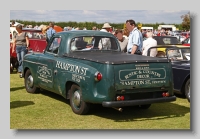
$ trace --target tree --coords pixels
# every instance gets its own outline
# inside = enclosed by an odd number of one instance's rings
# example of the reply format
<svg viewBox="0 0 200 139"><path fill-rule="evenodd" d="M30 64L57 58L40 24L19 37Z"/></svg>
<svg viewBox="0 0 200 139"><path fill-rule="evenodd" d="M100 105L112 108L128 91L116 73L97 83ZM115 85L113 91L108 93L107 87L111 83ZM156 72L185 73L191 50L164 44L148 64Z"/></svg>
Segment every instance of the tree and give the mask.
<svg viewBox="0 0 200 139"><path fill-rule="evenodd" d="M190 13L189 12L186 14L181 16L182 22L182 28L185 30L190 30Z"/></svg>

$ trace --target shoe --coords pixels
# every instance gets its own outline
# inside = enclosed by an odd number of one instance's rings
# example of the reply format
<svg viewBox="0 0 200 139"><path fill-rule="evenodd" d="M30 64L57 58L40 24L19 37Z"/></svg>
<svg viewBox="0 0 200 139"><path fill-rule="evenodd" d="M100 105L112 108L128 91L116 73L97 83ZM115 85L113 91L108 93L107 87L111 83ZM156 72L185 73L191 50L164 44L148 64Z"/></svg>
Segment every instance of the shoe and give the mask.
<svg viewBox="0 0 200 139"><path fill-rule="evenodd" d="M22 73L21 74L20 72L19 77L22 78Z"/></svg>

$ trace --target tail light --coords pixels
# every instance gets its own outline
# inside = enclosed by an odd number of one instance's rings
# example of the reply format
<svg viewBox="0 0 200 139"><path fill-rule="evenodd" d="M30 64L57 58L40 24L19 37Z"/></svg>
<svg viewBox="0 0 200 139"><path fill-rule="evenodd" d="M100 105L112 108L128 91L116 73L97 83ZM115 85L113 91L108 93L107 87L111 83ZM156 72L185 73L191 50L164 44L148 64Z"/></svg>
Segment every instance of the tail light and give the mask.
<svg viewBox="0 0 200 139"><path fill-rule="evenodd" d="M12 39L12 34L10 32L10 39Z"/></svg>
<svg viewBox="0 0 200 139"><path fill-rule="evenodd" d="M118 101L122 101L126 98L123 96L117 96L116 99Z"/></svg>
<svg viewBox="0 0 200 139"><path fill-rule="evenodd" d="M163 92L162 95L164 97L168 97L169 95L169 93L167 92Z"/></svg>
<svg viewBox="0 0 200 139"><path fill-rule="evenodd" d="M95 81L100 81L102 78L102 74L100 72L96 72L95 75Z"/></svg>

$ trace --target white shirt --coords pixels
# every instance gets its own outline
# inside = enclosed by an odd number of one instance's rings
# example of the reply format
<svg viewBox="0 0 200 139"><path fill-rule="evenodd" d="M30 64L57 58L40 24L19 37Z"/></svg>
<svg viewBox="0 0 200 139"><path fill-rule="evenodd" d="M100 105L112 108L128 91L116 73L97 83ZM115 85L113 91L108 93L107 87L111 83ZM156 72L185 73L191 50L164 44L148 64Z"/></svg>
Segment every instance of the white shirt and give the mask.
<svg viewBox="0 0 200 139"><path fill-rule="evenodd" d="M126 48L128 44L128 39L124 37L123 36L123 41L122 42L118 40L119 43L121 48L121 51L126 51L124 50L128 48Z"/></svg>
<svg viewBox="0 0 200 139"><path fill-rule="evenodd" d="M143 49L143 54L141 54L147 56L148 49L154 46L157 46L157 41L151 37L149 38L147 38L147 39L143 41L143 46L142 51ZM152 57L156 57L157 53L157 49L155 48L156 49L151 49L150 56Z"/></svg>
<svg viewBox="0 0 200 139"><path fill-rule="evenodd" d="M110 38L102 38L99 42L99 46L97 47L101 50L102 49L107 49L107 50L111 49L111 45ZM99 31L107 32L107 30L106 29L102 29Z"/></svg>

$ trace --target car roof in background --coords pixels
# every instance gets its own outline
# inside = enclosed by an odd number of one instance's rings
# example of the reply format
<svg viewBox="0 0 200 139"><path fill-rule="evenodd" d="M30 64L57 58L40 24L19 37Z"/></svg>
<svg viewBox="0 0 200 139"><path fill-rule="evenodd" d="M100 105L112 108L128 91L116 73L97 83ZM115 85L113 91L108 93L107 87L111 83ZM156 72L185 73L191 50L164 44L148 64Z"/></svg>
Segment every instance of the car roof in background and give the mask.
<svg viewBox="0 0 200 139"><path fill-rule="evenodd" d="M24 28L21 30L26 31L33 31L42 32L42 30L40 29L28 28Z"/></svg>

